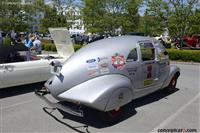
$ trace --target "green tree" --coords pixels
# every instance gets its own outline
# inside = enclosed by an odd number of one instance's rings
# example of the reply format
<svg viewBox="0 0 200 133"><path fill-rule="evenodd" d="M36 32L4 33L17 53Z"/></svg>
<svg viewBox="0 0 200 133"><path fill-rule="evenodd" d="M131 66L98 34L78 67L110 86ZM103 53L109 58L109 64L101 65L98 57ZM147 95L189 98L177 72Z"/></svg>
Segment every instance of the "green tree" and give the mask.
<svg viewBox="0 0 200 133"><path fill-rule="evenodd" d="M153 17L157 19L156 20L154 27L159 27L157 32L160 32L160 29L164 29L165 27L169 28L170 34L173 35L178 34L182 36L185 34L188 34L191 30L193 21L192 20L192 16L193 16L195 12L194 11L199 8L198 3L199 5L199 0L156 0L147 0L147 13L148 15Z"/></svg>
<svg viewBox="0 0 200 133"><path fill-rule="evenodd" d="M126 8L127 12L125 15L125 17L122 22L123 28L123 30L124 32L139 31L139 25L140 15L138 13L139 7L142 5L143 1L141 0L132 0L128 1ZM123 14L122 15L123 17Z"/></svg>
<svg viewBox="0 0 200 133"><path fill-rule="evenodd" d="M26 6L21 4L21 0L1 0L0 5L0 26L2 30L7 31L13 30L18 31L23 31L28 30L30 25L29 26L28 20L30 19L29 15L25 12Z"/></svg>
<svg viewBox="0 0 200 133"><path fill-rule="evenodd" d="M115 33L117 29L121 29L122 31L123 32L136 31L137 29L138 24L139 20L138 9L140 5L142 2L142 0L100 0L102 1L96 0L82 0L85 5L82 11L83 17L84 22L86 27L89 32L106 32Z"/></svg>
<svg viewBox="0 0 200 133"><path fill-rule="evenodd" d="M77 16L75 13L75 7L77 6L76 3L75 4L73 0L52 0L53 2L53 6L46 5L43 7L44 17L41 21L40 27L40 31L48 31L48 28L51 27L67 27L68 29L74 24L74 20L78 19L81 16Z"/></svg>
<svg viewBox="0 0 200 133"><path fill-rule="evenodd" d="M103 1L97 0L83 0L84 6L84 8L82 10L82 18L84 22L84 24L88 32L93 32L91 33L98 32L102 32L104 29L104 25L102 24L103 22L102 17L105 12L103 9Z"/></svg>
<svg viewBox="0 0 200 133"><path fill-rule="evenodd" d="M191 26L190 24L191 28L189 32L192 34L200 34L200 9L197 9L192 17L191 16L190 22L191 20Z"/></svg>

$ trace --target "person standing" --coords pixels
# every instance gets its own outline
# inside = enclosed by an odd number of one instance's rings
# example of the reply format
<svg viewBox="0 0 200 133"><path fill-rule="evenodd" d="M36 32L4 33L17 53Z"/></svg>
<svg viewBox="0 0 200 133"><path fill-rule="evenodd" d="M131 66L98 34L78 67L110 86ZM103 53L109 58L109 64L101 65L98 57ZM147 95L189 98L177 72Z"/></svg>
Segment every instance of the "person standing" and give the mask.
<svg viewBox="0 0 200 133"><path fill-rule="evenodd" d="M16 34L14 30L12 30L10 34L11 41L11 45L14 45L15 43L16 38Z"/></svg>
<svg viewBox="0 0 200 133"><path fill-rule="evenodd" d="M2 32L0 29L0 64L4 62L3 53L2 49L3 45L3 41Z"/></svg>
<svg viewBox="0 0 200 133"><path fill-rule="evenodd" d="M3 40L2 31L0 29L0 48L1 48L3 44Z"/></svg>
<svg viewBox="0 0 200 133"><path fill-rule="evenodd" d="M33 45L34 37L32 34L29 34L28 38L25 38L24 43L24 44L27 48L26 55L26 61L30 61L31 59L31 50L33 49Z"/></svg>
<svg viewBox="0 0 200 133"><path fill-rule="evenodd" d="M40 41L38 36L37 35L33 43L33 46L37 54L42 54L42 50L41 41Z"/></svg>

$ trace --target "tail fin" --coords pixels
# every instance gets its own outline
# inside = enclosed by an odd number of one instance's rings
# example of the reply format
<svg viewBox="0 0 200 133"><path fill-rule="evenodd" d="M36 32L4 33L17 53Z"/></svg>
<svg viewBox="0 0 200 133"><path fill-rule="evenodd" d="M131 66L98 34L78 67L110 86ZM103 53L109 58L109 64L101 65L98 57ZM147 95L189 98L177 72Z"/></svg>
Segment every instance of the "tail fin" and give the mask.
<svg viewBox="0 0 200 133"><path fill-rule="evenodd" d="M67 28L49 28L50 33L52 38L53 38L57 51L60 56L64 58L68 58L74 53L74 49L73 44L70 37L69 30L68 32Z"/></svg>

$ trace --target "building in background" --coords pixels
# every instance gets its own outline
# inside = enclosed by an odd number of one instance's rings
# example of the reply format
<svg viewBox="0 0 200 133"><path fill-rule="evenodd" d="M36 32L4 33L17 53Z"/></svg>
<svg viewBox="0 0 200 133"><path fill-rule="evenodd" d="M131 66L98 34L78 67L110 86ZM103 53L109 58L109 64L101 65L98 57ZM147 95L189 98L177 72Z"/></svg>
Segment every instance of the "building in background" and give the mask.
<svg viewBox="0 0 200 133"><path fill-rule="evenodd" d="M77 6L63 5L61 9L57 9L58 13L63 12L66 17L67 22L71 24L70 28L69 29L70 34L81 34L85 33L85 28L83 22L83 20L81 18L80 7ZM39 11L36 11L34 15L32 15L32 19L33 18L31 22L30 22L32 27L31 28L31 29L33 32L38 31L41 19L44 18L44 13ZM21 0L21 4L34 4L35 0ZM45 3L51 7L53 7L53 1L49 1Z"/></svg>
<svg viewBox="0 0 200 133"><path fill-rule="evenodd" d="M73 6L70 7L66 10L69 10L67 11L73 13L73 15L75 19L73 20L66 20L69 22L71 21L72 23L72 24L69 30L70 34L81 34L85 33L85 28L83 22L83 20L81 18L80 8L78 7L71 7Z"/></svg>
<svg viewBox="0 0 200 133"><path fill-rule="evenodd" d="M83 23L83 19L82 21L81 16L80 7L76 6L69 6L67 5L62 7L63 11L62 11L66 17L68 23L71 25L69 29L70 34L81 34L85 33L85 28ZM60 12L59 10L58 12Z"/></svg>
<svg viewBox="0 0 200 133"><path fill-rule="evenodd" d="M71 24L70 28L69 29L70 34L81 34L85 33L85 29L83 21L81 18L81 8L79 6L71 5L64 5L59 9L57 9L57 12L60 14L64 13L62 14L67 17L66 18L66 19L69 24ZM49 1L45 3L47 4L51 7L53 8L53 3L52 1Z"/></svg>

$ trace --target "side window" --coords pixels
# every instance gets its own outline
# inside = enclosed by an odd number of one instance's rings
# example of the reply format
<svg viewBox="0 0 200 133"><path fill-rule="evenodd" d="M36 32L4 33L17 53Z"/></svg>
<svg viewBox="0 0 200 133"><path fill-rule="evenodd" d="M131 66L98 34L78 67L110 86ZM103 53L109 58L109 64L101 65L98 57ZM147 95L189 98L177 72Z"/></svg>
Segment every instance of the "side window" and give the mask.
<svg viewBox="0 0 200 133"><path fill-rule="evenodd" d="M140 47L142 59L144 61L154 60L155 58L155 50L152 43L140 43L140 45L139 43Z"/></svg>
<svg viewBox="0 0 200 133"><path fill-rule="evenodd" d="M135 47L134 49L132 49L128 55L127 60L125 61L130 62L137 61L138 57L137 56L137 51Z"/></svg>

